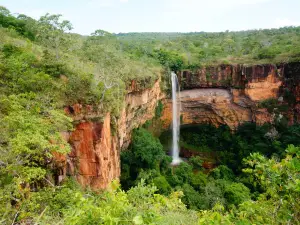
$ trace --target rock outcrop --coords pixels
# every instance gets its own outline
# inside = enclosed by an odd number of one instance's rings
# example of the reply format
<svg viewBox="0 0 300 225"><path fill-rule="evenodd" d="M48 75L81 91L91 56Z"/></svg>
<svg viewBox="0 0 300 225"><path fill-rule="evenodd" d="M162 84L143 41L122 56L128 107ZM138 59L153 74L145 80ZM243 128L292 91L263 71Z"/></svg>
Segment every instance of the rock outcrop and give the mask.
<svg viewBox="0 0 300 225"><path fill-rule="evenodd" d="M183 71L178 74L180 85L182 90L181 94L182 114L182 124L212 123L217 126L221 124L226 124L234 130L240 123L252 121L260 124L271 121L272 115L265 109L258 108L259 102L271 99L279 99L282 104L289 104L289 110L286 114L292 124L299 121L300 97L300 63L288 63L290 64L272 65L257 65L253 66L233 65L222 65L214 67L206 67L193 72L189 71ZM164 128L167 128L171 122L169 111L171 110L170 100L165 100L165 109L162 118L164 122ZM287 94L291 95L292 102L288 102Z"/></svg>
<svg viewBox="0 0 300 225"><path fill-rule="evenodd" d="M180 84L183 90L181 94L181 119L183 124L189 124L210 123L215 125L226 124L234 130L239 124L250 121L261 124L272 120L272 116L267 110L258 107L259 102L272 98L278 99L281 104L288 104L289 108L287 113L291 124L300 120L300 62L282 65L259 65L255 66L225 65L204 68L195 72L183 71L178 74ZM75 130L69 134L64 134L65 138L69 141L72 147L72 151L64 160L60 157L60 164L65 165L61 173L64 177L67 174L75 176L83 186L89 186L95 189L104 189L114 179L118 179L120 172L120 152L122 148L126 148L130 144L132 130L140 126L154 117L158 101L162 100L164 107L161 119L162 123L160 129L169 129L172 120L171 105L171 100L165 97L160 88L160 78L149 88L139 88L134 80L129 86L124 101L124 106L119 117L112 120L110 114L103 115L91 106L78 104L64 108L66 112L74 119Z"/></svg>
<svg viewBox="0 0 300 225"><path fill-rule="evenodd" d="M155 109L160 99L164 98L164 94L161 92L160 85L160 78L154 84L152 88L144 89L137 89L133 83L128 91L128 93L125 98L125 106L121 114L120 118L118 122L119 145L121 148L125 148L129 145L131 138L131 134L132 130L144 124L147 120L151 120L155 114Z"/></svg>
<svg viewBox="0 0 300 225"><path fill-rule="evenodd" d="M259 101L271 98L275 98L278 97L279 89L282 85L282 81L281 77L284 69L284 65L257 65L249 67L240 65L232 66L234 65L220 65L222 66L204 68L197 71L193 73L189 71L182 71L179 75L179 79L183 90L189 89L202 88L206 88L210 87L242 89L247 97L254 101Z"/></svg>
<svg viewBox="0 0 300 225"><path fill-rule="evenodd" d="M94 189L104 189L112 180L117 179L120 175L120 159L119 154L120 154L118 146L117 137L112 135L110 114L105 114L103 121L92 121L81 119L75 127L75 130L69 134L64 135L71 145L72 150L65 159L65 167L63 170L63 176L68 175L74 176L83 187L89 186ZM73 117L77 117L75 113ZM81 105L80 108L84 108ZM76 112L80 114L80 111Z"/></svg>
<svg viewBox="0 0 300 225"><path fill-rule="evenodd" d="M71 144L72 150L68 157L55 156L59 162L63 167L59 175L59 181L66 175L73 175L83 187L89 186L94 189L104 189L112 180L120 178L120 149L127 147L130 142L132 130L142 125L148 120L153 118L158 100L163 96L160 90L160 80L157 80L151 88L139 89L133 82L129 89L127 94L124 99L125 105L119 119L115 121L114 135L112 131L112 123L110 114L104 115L92 106L77 104L65 108L65 112L73 118L75 126L73 132L63 134L67 141Z"/></svg>
<svg viewBox="0 0 300 225"><path fill-rule="evenodd" d="M218 126L221 124L226 124L232 129L236 128L241 124L245 122L255 122L259 123L270 122L272 116L264 109L258 109L252 101L246 96L235 90L210 88L186 90L180 93L181 111L181 121L182 125L208 123ZM168 128L172 121L172 115L169 113L172 108L172 102L169 100L165 100L165 106L162 117L164 128Z"/></svg>

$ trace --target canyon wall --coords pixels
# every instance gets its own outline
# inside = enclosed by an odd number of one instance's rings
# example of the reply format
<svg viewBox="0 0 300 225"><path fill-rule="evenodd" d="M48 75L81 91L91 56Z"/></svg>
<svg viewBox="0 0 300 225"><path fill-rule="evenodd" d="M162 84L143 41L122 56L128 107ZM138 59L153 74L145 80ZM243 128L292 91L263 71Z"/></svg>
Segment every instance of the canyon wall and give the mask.
<svg viewBox="0 0 300 225"><path fill-rule="evenodd" d="M247 122L256 122L259 124L271 121L271 115L264 109L258 109L252 101L242 94L234 90L211 88L207 88L203 89L199 89L185 90L180 93L181 107L181 125L208 123L218 126L221 124L226 124L232 129L236 129L241 124ZM169 100L165 100L164 104L165 106L162 118L165 130L169 127L172 121L172 115L169 113L172 108L172 102Z"/></svg>
<svg viewBox="0 0 300 225"><path fill-rule="evenodd" d="M120 118L118 122L118 126L119 146L122 148L127 148L130 142L131 138L131 134L132 130L144 124L147 120L151 120L155 114L155 109L157 105L159 100L165 98L165 95L161 92L160 83L162 80L158 79L151 88L143 89L139 89L135 83L136 82L132 82L132 85L128 88L126 97L125 98L125 106L122 111Z"/></svg>
<svg viewBox="0 0 300 225"><path fill-rule="evenodd" d="M71 144L72 150L66 157L60 157L56 156L57 160L60 161L61 169L58 175L60 181L67 175L74 176L82 186L86 187L88 186L95 190L100 189L105 189L114 179L118 179L120 175L120 150L127 147L130 142L132 130L142 125L148 120L153 118L157 103L163 96L160 90L160 80L157 80L151 88L139 88L134 82L128 87L124 102L124 106L119 118L112 118L109 113L104 115L95 106L76 104L65 108L65 112L74 119L74 131L70 133L63 133L64 137ZM115 126L111 126L114 122Z"/></svg>
<svg viewBox="0 0 300 225"><path fill-rule="evenodd" d="M202 88L214 87L221 88L227 88L240 89L244 90L244 94L252 100L255 101L259 101L264 100L270 98L274 98L278 97L279 92L279 88L282 84L282 77L284 73L285 65L257 65L253 66L233 65L222 65L215 67L209 67L198 70L194 72L188 71L183 71L178 74L181 86L183 90L189 89Z"/></svg>
<svg viewBox="0 0 300 225"><path fill-rule="evenodd" d="M272 121L272 115L267 109L259 107L259 102L272 98L277 99L280 104L288 106L287 116L291 124L300 121L300 63L291 63L283 65L259 65L255 66L225 65L204 68L194 72L184 71L177 73L182 91L180 96L181 104L181 116L182 124L189 124L210 123L215 125L226 124L234 130L240 124L246 122L255 122L260 124ZM93 106L76 104L65 108L66 113L72 117L74 121L75 131L64 135L72 147L72 151L62 162L63 166L59 176L73 175L84 186L89 186L95 189L103 189L113 180L118 178L120 174L120 151L127 148L130 143L132 130L140 126L154 117L158 101L162 100L164 107L159 125L159 130L169 129L171 124L172 109L171 102L160 89L161 80L158 79L151 88L140 88L134 80L127 88L127 93L124 99L124 105L119 118L112 118L110 114L102 114L93 109Z"/></svg>
<svg viewBox="0 0 300 225"><path fill-rule="evenodd" d="M189 71L182 71L178 74L180 85L182 90L180 98L181 100L182 124L189 124L210 123L215 125L226 124L233 129L237 128L239 124L246 122L255 122L259 124L272 121L273 115L258 103L272 99L277 99L280 105L285 105L290 109L285 113L291 124L299 121L300 106L299 102L300 86L300 63L289 63L291 64L246 66L240 65L222 65L214 67L203 68L193 72ZM162 117L164 128L169 128L172 119L169 113L171 109L171 101L167 99L164 102L165 108ZM289 94L293 102L289 102L288 95Z"/></svg>

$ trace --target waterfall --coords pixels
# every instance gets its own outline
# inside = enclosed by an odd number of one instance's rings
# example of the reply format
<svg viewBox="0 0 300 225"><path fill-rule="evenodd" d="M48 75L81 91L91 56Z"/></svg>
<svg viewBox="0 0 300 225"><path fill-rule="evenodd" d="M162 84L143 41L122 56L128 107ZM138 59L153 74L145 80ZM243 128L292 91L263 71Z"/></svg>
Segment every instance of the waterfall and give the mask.
<svg viewBox="0 0 300 225"><path fill-rule="evenodd" d="M176 165L180 163L181 161L180 157L179 156L179 141L180 121L180 91L177 76L174 72L171 73L172 93L172 165ZM177 93L178 90L178 95Z"/></svg>

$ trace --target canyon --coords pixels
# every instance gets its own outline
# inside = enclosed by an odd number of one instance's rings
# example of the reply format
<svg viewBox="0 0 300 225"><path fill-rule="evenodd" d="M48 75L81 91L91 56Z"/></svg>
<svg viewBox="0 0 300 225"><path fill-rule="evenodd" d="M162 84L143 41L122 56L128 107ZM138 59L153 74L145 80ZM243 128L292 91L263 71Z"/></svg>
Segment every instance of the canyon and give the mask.
<svg viewBox="0 0 300 225"><path fill-rule="evenodd" d="M181 123L184 125L206 123L217 125L226 124L233 130L246 121L261 124L274 121L274 115L265 108L261 107L259 103L271 99L276 99L280 105L286 105L289 109L284 113L290 125L299 121L300 117L300 63L295 63L275 65L255 65L251 66L235 65L223 65L203 68L196 71L183 70L177 73L181 89L180 99L181 103ZM74 131L64 135L72 147L72 151L63 161L59 179L69 175L75 176L82 186L88 186L96 190L106 188L112 180L120 178L120 151L126 149L130 143L132 131L155 117L155 110L159 101L164 105L161 117L153 119L161 121L159 128L162 131L170 128L172 119L172 107L169 95L161 90L161 80L159 77L150 88L141 88L133 80L128 87L124 101L124 106L118 118L113 118L109 113L104 115L93 110L93 106L76 104L65 108L66 113L74 119ZM289 102L287 96L292 96L293 101Z"/></svg>

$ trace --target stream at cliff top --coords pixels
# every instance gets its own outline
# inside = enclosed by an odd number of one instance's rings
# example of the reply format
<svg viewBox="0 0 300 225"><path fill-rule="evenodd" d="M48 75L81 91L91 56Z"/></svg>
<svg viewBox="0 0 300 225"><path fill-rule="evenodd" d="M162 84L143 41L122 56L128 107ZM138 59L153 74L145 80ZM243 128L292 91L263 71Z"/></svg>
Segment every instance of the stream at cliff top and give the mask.
<svg viewBox="0 0 300 225"><path fill-rule="evenodd" d="M182 161L179 156L179 149L180 121L180 90L178 81L177 76L173 71L171 75L172 89L172 161L171 165L178 165Z"/></svg>

